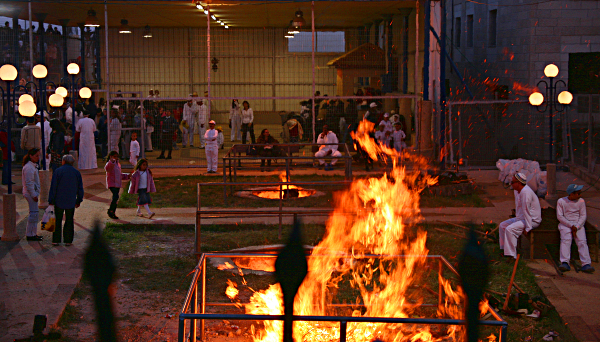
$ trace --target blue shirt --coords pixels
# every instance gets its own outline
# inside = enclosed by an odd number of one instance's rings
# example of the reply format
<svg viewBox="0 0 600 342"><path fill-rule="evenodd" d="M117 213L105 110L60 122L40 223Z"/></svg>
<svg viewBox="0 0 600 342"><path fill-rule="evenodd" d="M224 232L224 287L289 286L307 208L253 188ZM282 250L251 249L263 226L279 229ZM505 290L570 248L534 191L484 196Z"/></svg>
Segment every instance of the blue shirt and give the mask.
<svg viewBox="0 0 600 342"><path fill-rule="evenodd" d="M54 171L52 178L49 196L49 204L54 205L62 209L72 209L83 200L84 192L82 181L82 177L79 171L72 166L67 164L65 164Z"/></svg>

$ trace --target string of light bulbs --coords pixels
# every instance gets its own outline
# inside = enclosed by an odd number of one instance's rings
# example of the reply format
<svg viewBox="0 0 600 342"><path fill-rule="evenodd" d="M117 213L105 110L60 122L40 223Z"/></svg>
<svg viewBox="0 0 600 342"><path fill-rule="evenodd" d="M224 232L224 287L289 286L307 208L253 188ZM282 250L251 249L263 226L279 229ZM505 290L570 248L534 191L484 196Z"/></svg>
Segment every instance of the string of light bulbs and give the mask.
<svg viewBox="0 0 600 342"><path fill-rule="evenodd" d="M222 20L216 17L215 15L211 14L210 17L216 22L222 26L226 29L229 29L229 25L228 25ZM197 2L196 3L196 8L201 11L206 15L207 15L208 17L209 13L208 9L205 9L199 1Z"/></svg>

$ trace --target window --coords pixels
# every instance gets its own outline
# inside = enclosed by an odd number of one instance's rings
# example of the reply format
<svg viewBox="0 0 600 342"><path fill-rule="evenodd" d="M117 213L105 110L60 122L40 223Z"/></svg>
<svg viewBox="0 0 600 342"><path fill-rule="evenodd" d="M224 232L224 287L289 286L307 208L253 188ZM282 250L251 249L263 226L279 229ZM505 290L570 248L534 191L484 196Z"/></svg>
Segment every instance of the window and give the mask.
<svg viewBox="0 0 600 342"><path fill-rule="evenodd" d="M474 26L473 28L474 22L474 20L473 15L468 15L467 18L467 47L473 47L473 32Z"/></svg>
<svg viewBox="0 0 600 342"><path fill-rule="evenodd" d="M491 10L489 13L489 18L488 25L489 23L488 32L488 41L489 47L496 47L497 39L496 40L497 33L496 35L497 29L497 10L495 9L496 10Z"/></svg>
<svg viewBox="0 0 600 342"><path fill-rule="evenodd" d="M461 46L461 45L462 25L460 16L459 17L455 18L455 29L454 27L455 33L455 45L457 48Z"/></svg>
<svg viewBox="0 0 600 342"><path fill-rule="evenodd" d="M324 53L334 53L345 52L345 31L317 31L315 34L316 45L315 52ZM288 52L312 52L312 32L302 32L295 34L294 38L288 39Z"/></svg>

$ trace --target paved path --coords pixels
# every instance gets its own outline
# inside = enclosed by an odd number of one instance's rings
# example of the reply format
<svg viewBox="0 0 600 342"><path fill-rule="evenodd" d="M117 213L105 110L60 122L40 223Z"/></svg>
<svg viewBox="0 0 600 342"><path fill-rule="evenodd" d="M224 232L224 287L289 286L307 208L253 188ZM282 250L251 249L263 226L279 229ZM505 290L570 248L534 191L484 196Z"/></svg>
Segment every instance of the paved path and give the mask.
<svg viewBox="0 0 600 342"><path fill-rule="evenodd" d="M30 336L34 314L47 314L49 325L55 324L59 318L81 277L82 271L82 257L93 222L98 219L102 225L106 222L106 210L110 201L110 193L104 187L104 171L99 170L92 172L84 171L85 200L75 214L76 227L74 245L70 247L52 247L50 233L42 232L44 242L28 242L24 239L14 243L0 242L0 342ZM573 329L582 341L594 341L600 338L600 284L600 271L593 275L568 273L565 277L558 278L549 264L542 262L531 263L532 268L538 275L537 280L565 320L578 329ZM498 223L506 218L513 206L512 191L503 188L496 178L497 171L473 171L468 174L487 192L491 206L483 208L426 208L422 210L426 223L441 220L452 222ZM156 208L157 216L152 220L136 217L134 209L121 209L117 212L121 222L162 224L169 223L195 224L194 210L190 208ZM156 176L185 175L197 175L205 171L197 169L155 169ZM20 236L24 236L27 205L21 196L17 194L17 206L21 220L17 229ZM600 208L600 192L591 189L583 195L590 205ZM559 176L559 189L564 189L575 177L562 172ZM600 210L590 209L588 213L590 223L600 224ZM257 222L266 223L278 223L277 217L267 220L262 218ZM323 222L326 218L314 218L312 222ZM215 175L215 181L221 181L220 175ZM15 192L20 194L20 187L16 186ZM225 223L222 219L213 222ZM17 186L21 178L16 177ZM593 265L600 270L598 264Z"/></svg>

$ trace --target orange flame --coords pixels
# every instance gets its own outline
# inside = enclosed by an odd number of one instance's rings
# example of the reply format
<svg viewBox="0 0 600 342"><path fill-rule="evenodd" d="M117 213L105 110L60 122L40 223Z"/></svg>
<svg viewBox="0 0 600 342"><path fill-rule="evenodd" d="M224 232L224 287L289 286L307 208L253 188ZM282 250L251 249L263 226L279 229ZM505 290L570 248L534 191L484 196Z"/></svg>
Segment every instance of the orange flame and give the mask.
<svg viewBox="0 0 600 342"><path fill-rule="evenodd" d="M227 282L228 286L225 293L226 293L227 297L228 297L232 300L233 300L238 296L239 292L237 288L237 284L228 279L229 280Z"/></svg>
<svg viewBox="0 0 600 342"><path fill-rule="evenodd" d="M352 316L407 318L418 314L423 297L409 289L424 277L427 263L426 233L415 226L422 219L418 205L420 192L428 185L436 184L437 179L417 172L409 173L404 168L397 165L399 155L396 151L376 143L367 135L373 127L372 123L363 121L354 137L371 158L382 154L391 157L393 168L390 174L380 178L358 179L351 184L350 189L340 196L335 209L327 223L327 232L308 260L308 273L295 298L294 315L336 315L336 309L328 305L333 302L337 291L343 280L349 280L350 285L361 294L355 302L365 308L353 311ZM465 340L464 326L449 326L445 337L434 336L428 326L371 323L349 323L347 329L347 341L371 341L377 338L387 341L406 342L424 341L428 342ZM255 292L245 308L247 314L283 315L283 297L279 284L274 284L264 291ZM295 321L293 334L296 341L330 341L340 339L339 323ZM438 307L437 317L463 319L464 295L460 287L454 289L449 282L440 276L439 281L443 288L445 301ZM264 328L252 329L254 342L280 342L283 334L283 323L279 321L264 321ZM423 161L411 155L418 165ZM374 254L379 258L369 257Z"/></svg>

